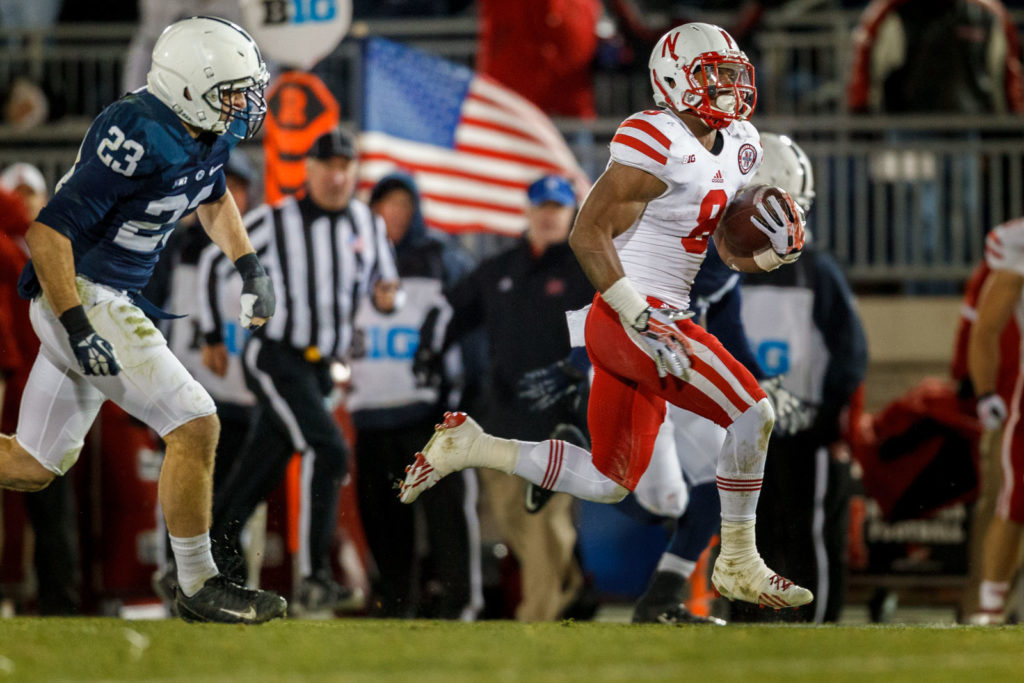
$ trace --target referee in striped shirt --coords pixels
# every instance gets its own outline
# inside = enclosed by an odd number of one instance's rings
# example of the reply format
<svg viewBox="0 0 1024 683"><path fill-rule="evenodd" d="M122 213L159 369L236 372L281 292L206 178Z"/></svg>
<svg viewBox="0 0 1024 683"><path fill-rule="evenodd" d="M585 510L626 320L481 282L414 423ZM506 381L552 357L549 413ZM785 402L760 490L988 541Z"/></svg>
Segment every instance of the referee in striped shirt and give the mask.
<svg viewBox="0 0 1024 683"><path fill-rule="evenodd" d="M278 293L278 311L270 323L246 341L242 357L247 384L258 400L256 420L246 445L214 499L213 537L221 570L244 580L244 564L238 551L238 534L255 507L279 485L293 451L303 454L299 569L303 577L294 605L313 610L343 607L352 595L334 581L329 562L329 547L336 526L339 490L347 471L348 449L335 419L323 401L334 385L330 373L331 360L345 358L353 337L352 319L360 297L367 295L378 281L398 281L397 270L382 220L373 216L367 205L352 197L356 183L356 151L353 136L337 128L317 139L307 154L305 196L287 198L272 206L264 204L246 217L250 238ZM208 257L199 272L200 324L207 346L202 358L216 372L219 358L226 357L218 292L230 273L224 261Z"/></svg>

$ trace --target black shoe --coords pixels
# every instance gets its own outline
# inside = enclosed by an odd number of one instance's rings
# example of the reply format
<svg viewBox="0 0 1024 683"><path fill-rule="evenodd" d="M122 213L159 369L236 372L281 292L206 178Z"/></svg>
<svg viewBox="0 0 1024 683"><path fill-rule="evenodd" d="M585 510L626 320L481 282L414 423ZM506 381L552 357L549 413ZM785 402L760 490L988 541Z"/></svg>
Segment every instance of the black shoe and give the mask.
<svg viewBox="0 0 1024 683"><path fill-rule="evenodd" d="M207 580L203 586L195 595L187 598L178 586L176 590L176 599L179 615L187 622L203 622L259 624L285 615L287 608L286 600L274 592L248 589L232 582L221 573Z"/></svg>
<svg viewBox="0 0 1024 683"><path fill-rule="evenodd" d="M555 492L528 481L525 492L524 505L527 512L531 514L537 514L547 503ZM556 426L549 438L553 440L562 440L583 448L589 448L589 441L582 431L574 425L567 423L561 423Z"/></svg>
<svg viewBox="0 0 1024 683"><path fill-rule="evenodd" d="M711 616L705 617L693 614L681 602L660 610L643 611L635 610L632 621L634 623L659 623L669 625L710 625L723 626L727 624L724 620Z"/></svg>
<svg viewBox="0 0 1024 683"><path fill-rule="evenodd" d="M215 541L211 544L211 548L215 563L220 573L232 582L244 587L248 580L248 570L247 563L237 544L229 540Z"/></svg>
<svg viewBox="0 0 1024 683"><path fill-rule="evenodd" d="M177 585L176 565L171 561L163 571L157 570L153 575L151 581L151 585L154 591L164 604L172 617L178 617L176 601Z"/></svg>
<svg viewBox="0 0 1024 683"><path fill-rule="evenodd" d="M299 587L295 601L295 608L298 613L306 613L337 610L350 611L362 609L365 605L365 596L361 589L351 589L338 583L327 572L318 572L313 575L303 579Z"/></svg>

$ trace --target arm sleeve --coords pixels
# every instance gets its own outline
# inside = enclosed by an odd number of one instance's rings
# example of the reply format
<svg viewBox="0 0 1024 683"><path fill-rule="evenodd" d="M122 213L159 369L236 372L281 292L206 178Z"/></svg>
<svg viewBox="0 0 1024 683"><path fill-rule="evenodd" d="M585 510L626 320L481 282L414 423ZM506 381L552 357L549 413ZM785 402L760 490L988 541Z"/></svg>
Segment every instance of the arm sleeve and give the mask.
<svg viewBox="0 0 1024 683"><path fill-rule="evenodd" d="M868 354L866 337L860 320L853 303L852 294L839 268L831 258L820 252L815 253L818 273L814 302L813 320L822 333L830 356L823 385L822 401L814 427L825 444L839 439L839 415L866 375Z"/></svg>

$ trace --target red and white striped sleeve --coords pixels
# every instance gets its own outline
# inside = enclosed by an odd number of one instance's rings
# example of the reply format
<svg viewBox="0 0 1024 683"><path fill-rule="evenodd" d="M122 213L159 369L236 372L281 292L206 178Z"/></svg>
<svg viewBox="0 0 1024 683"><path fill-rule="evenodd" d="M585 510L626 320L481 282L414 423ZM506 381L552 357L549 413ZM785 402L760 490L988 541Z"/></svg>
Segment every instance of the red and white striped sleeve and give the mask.
<svg viewBox="0 0 1024 683"><path fill-rule="evenodd" d="M998 226L990 231L986 239L985 251L986 261L991 270L1007 270L1024 276L1024 219L1016 219Z"/></svg>
<svg viewBox="0 0 1024 683"><path fill-rule="evenodd" d="M670 175L668 166L670 149L672 144L664 114L657 112L641 112L626 119L618 128L610 144L611 159L619 163L644 170L666 181Z"/></svg>

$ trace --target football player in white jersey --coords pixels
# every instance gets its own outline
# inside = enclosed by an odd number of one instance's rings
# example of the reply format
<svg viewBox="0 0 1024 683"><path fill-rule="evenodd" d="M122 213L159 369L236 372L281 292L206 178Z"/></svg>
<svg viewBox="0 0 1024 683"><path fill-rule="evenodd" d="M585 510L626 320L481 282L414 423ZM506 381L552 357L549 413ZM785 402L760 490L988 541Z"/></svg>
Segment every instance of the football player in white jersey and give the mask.
<svg viewBox="0 0 1024 683"><path fill-rule="evenodd" d="M655 102L661 108L638 113L622 122L610 145L611 161L581 207L569 243L598 293L585 321L586 346L595 371L588 412L593 452L561 441L530 443L488 436L465 413L449 413L409 469L399 497L409 503L445 475L467 467L489 467L513 473L544 487L598 502L617 502L634 488L647 467L668 402L709 419L726 429L726 439L717 463L716 480L722 508L721 549L711 581L722 596L777 608L795 607L812 601L812 593L768 569L756 550L754 525L767 445L774 419L773 409L755 380L712 336L688 318L689 290L724 207L760 165L761 147L756 129L747 121L756 103L753 67L728 33L714 25L690 22L668 32L654 48L649 63ZM724 262L732 268L753 273L796 261L803 245L802 215L788 195L785 202L767 198L758 225L770 238L771 246L751 256L736 255L716 236L716 245Z"/></svg>

